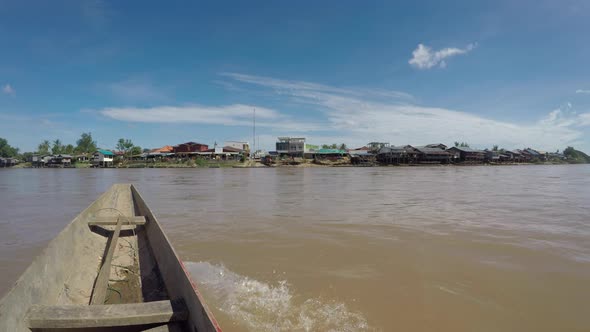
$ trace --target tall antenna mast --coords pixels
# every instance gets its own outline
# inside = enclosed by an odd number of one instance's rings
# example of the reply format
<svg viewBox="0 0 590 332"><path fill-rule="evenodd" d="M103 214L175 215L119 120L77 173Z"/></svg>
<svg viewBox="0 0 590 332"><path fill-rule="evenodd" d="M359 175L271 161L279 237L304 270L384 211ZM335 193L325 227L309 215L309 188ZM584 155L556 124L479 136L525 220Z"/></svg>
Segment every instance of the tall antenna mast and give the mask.
<svg viewBox="0 0 590 332"><path fill-rule="evenodd" d="M253 143L251 149L251 154L253 158L254 156L254 152L256 145L256 121L255 116L256 110L254 107L253 112Z"/></svg>

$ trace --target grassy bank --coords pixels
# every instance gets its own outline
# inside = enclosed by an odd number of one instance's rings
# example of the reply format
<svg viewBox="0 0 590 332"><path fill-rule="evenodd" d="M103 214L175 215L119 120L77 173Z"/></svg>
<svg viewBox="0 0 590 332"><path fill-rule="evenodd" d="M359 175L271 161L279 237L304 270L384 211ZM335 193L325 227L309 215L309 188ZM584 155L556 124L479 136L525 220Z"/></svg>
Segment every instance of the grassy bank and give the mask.
<svg viewBox="0 0 590 332"><path fill-rule="evenodd" d="M183 161L161 162L133 162L135 161L124 162L114 166L120 168L229 168L237 166L244 164L238 161L211 161L198 159L196 160Z"/></svg>

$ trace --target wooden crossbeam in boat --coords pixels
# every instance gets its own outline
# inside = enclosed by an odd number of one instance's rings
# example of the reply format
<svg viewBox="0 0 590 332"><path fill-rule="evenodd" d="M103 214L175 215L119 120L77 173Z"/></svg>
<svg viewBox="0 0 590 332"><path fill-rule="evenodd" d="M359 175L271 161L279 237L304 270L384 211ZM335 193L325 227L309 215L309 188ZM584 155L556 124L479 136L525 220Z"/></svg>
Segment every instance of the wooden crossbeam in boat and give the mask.
<svg viewBox="0 0 590 332"><path fill-rule="evenodd" d="M90 303L92 305L103 305L105 301L106 297L111 266L111 262L115 251L123 222L123 218L119 217L116 227L114 231L109 238L107 245L107 252L103 259L102 264L95 282Z"/></svg>
<svg viewBox="0 0 590 332"><path fill-rule="evenodd" d="M120 218L123 220L123 225L144 225L146 222L145 216L121 217L115 217L117 216L110 217L101 216L99 217L94 217L88 221L88 225L95 226L115 226Z"/></svg>
<svg viewBox="0 0 590 332"><path fill-rule="evenodd" d="M43 305L32 305L26 315L27 324L30 329L71 328L88 328L115 327L152 324L163 324L184 321L187 319L188 315L184 302L180 301L159 301L140 303L105 305L57 305L53 306Z"/></svg>
<svg viewBox="0 0 590 332"><path fill-rule="evenodd" d="M144 332L181 332L183 331L182 326L178 323L168 323L170 324L165 324L148 329L144 330Z"/></svg>

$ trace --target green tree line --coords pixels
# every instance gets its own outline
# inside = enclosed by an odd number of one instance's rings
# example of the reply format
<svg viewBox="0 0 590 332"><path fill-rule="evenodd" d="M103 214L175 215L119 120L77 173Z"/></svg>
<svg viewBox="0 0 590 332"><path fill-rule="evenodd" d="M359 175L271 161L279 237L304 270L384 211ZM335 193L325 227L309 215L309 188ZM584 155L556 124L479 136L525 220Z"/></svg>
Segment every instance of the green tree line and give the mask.
<svg viewBox="0 0 590 332"><path fill-rule="evenodd" d="M73 154L92 153L97 150L97 145L95 141L94 141L90 132L86 133L82 133L80 138L76 142L76 146L70 144L64 145L60 139L56 139L53 141L45 140L38 145L36 152L41 155L54 154L54 155L61 154Z"/></svg>
<svg viewBox="0 0 590 332"><path fill-rule="evenodd" d="M70 144L64 144L59 138L52 141L48 140L42 141L37 147L37 151L33 152L27 152L20 154L19 149L10 145L6 139L0 137L0 157L9 158L16 158L24 160L29 156L34 154L45 155L50 155L67 154L71 155L87 153L86 154L94 153L98 149L96 141L92 138L92 134L90 132L86 133L82 133L80 137L76 142L76 145ZM117 142L116 147L119 151L123 151L126 158L134 155L141 154L143 150L140 146L133 145L135 144L129 139L120 138Z"/></svg>
<svg viewBox="0 0 590 332"><path fill-rule="evenodd" d="M18 156L19 150L18 148L10 146L7 140L3 138L0 138L0 157L9 158L14 158Z"/></svg>

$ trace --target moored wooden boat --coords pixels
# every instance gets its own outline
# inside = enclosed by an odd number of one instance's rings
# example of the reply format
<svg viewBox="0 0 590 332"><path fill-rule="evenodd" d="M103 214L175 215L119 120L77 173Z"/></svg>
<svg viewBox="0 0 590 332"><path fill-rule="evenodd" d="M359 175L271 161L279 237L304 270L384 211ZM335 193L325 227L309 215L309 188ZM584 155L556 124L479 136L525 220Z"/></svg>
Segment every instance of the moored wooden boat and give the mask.
<svg viewBox="0 0 590 332"><path fill-rule="evenodd" d="M95 330L118 331L222 331L218 325L155 217L133 185L127 184L115 184L81 213L58 235L30 265L12 288L0 301L0 331L58 330L77 331Z"/></svg>

